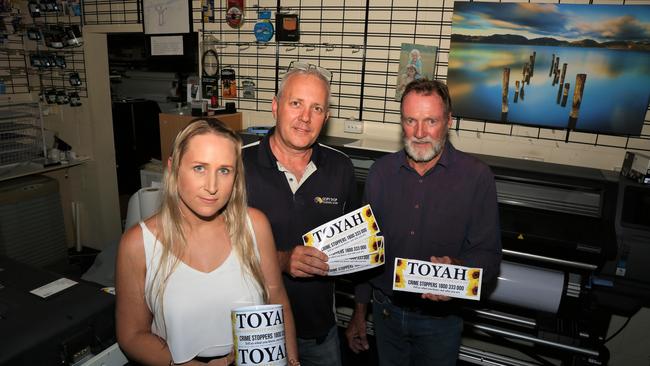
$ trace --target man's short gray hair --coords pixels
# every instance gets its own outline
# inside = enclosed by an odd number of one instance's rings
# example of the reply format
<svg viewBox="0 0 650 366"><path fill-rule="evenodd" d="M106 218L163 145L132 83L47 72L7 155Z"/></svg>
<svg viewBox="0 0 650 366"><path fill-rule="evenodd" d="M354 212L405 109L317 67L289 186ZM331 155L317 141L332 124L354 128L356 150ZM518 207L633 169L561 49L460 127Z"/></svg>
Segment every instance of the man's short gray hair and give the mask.
<svg viewBox="0 0 650 366"><path fill-rule="evenodd" d="M325 107L326 111L329 110L330 102L330 98L331 92L329 80L316 68L303 69L299 68L292 68L284 75L280 81L278 89L277 98L279 100L281 99L284 91L284 89L288 80L295 75L299 75L314 76L322 80L325 86L326 90L326 103Z"/></svg>

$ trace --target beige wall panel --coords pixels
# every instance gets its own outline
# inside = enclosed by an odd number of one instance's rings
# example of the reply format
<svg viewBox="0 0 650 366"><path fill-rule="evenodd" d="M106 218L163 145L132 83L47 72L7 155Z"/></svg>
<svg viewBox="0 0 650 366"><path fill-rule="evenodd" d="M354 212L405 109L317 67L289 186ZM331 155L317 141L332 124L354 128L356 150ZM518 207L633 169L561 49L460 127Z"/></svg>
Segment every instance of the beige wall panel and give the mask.
<svg viewBox="0 0 650 366"><path fill-rule="evenodd" d="M581 143L592 144L596 143L596 135L587 133L577 132L571 132L570 137L570 142L577 142ZM566 131L561 131L565 134L566 134ZM560 135L563 133L559 133Z"/></svg>
<svg viewBox="0 0 650 366"><path fill-rule="evenodd" d="M644 154L649 155L650 155L649 150L650 152L650 139L630 138L628 144L628 148L634 150L634 149L639 150L645 150Z"/></svg>
<svg viewBox="0 0 650 366"><path fill-rule="evenodd" d="M648 122L646 122L643 127L641 133L643 135L650 135L650 123ZM647 115L646 117L646 121L648 121Z"/></svg>
<svg viewBox="0 0 650 366"><path fill-rule="evenodd" d="M397 113L393 114L385 115L384 119L386 124L398 124L400 123L399 106L396 102L394 108L392 108Z"/></svg>
<svg viewBox="0 0 650 366"><path fill-rule="evenodd" d="M510 133L511 125L507 124L487 123L486 123L485 127L485 131L487 132L501 134L508 134Z"/></svg>
<svg viewBox="0 0 650 366"><path fill-rule="evenodd" d="M344 23L344 12L342 8L326 10L321 11L317 10L307 12L312 15L310 18L318 20L319 19L323 20L322 27L323 25L323 30L328 31L335 30L340 31Z"/></svg>
<svg viewBox="0 0 650 366"><path fill-rule="evenodd" d="M408 39L408 35L411 35L415 33L416 26L414 22L410 21L402 23L394 23L391 28L392 32L395 34L403 34L407 36L407 41L405 41L405 43L409 43Z"/></svg>
<svg viewBox="0 0 650 366"><path fill-rule="evenodd" d="M463 126L463 130L478 131L483 131L484 123L482 122L470 120L462 119L461 118L460 125Z"/></svg>
<svg viewBox="0 0 650 366"><path fill-rule="evenodd" d="M384 101L379 98L374 97L374 98L367 94L367 98L364 98L364 103L363 108L366 109L371 109L377 111L377 110L381 110L383 111L385 103ZM364 115L365 115L365 111L364 111Z"/></svg>
<svg viewBox="0 0 650 366"><path fill-rule="evenodd" d="M82 203L88 217L87 223L82 227L89 233L94 233L96 242L88 245L100 248L118 241L121 234L121 226L119 208L117 201L117 184L114 147L112 137L113 129L110 102L110 90L108 76L108 57L106 43L106 35L84 32L84 53L87 66L87 83L93 87L88 99L90 115L89 119L92 123L92 130L89 143L92 148L92 155L93 159L88 165L85 182L87 195Z"/></svg>
<svg viewBox="0 0 650 366"><path fill-rule="evenodd" d="M534 128L522 126L514 126L518 130L524 128L530 129L534 131L539 131L540 138L548 139L553 140L564 141L566 136L566 131L561 130L547 129ZM534 137L537 135L533 133L529 136ZM527 134L523 136L528 136Z"/></svg>
<svg viewBox="0 0 650 366"><path fill-rule="evenodd" d="M371 110L365 110L364 113L364 117L365 117L372 120L378 120L383 118L383 113L379 112L375 112ZM368 108L367 106L364 108Z"/></svg>
<svg viewBox="0 0 650 366"><path fill-rule="evenodd" d="M366 72L372 72L374 73L366 76L366 82L374 83L381 82L385 81L387 77L385 74L375 75L378 73L385 73L388 69L387 65L387 61L366 61ZM385 58L383 58L376 58L381 60Z"/></svg>
<svg viewBox="0 0 650 366"><path fill-rule="evenodd" d="M362 21L351 21L347 19L354 19L354 20L358 19L356 13L362 13L360 12L346 12L345 17L346 21L343 24L343 33L354 33L363 34L363 30L366 28Z"/></svg>
<svg viewBox="0 0 650 366"><path fill-rule="evenodd" d="M627 138L625 137L620 136L598 135L598 144L615 147L619 147L623 148L625 147ZM593 136L597 135L591 134L589 135Z"/></svg>
<svg viewBox="0 0 650 366"><path fill-rule="evenodd" d="M321 28L326 28L320 24L316 22L308 22L301 19L300 28L301 35L300 39L301 43L306 43L310 42L306 39L303 39L303 36L307 35L309 37L320 37ZM340 29L338 24L336 30ZM331 27L328 31L332 31Z"/></svg>
<svg viewBox="0 0 650 366"><path fill-rule="evenodd" d="M341 39L344 40L344 41L346 45L350 45L357 46L361 47L363 44L363 36L359 36L355 35L347 36L347 35Z"/></svg>

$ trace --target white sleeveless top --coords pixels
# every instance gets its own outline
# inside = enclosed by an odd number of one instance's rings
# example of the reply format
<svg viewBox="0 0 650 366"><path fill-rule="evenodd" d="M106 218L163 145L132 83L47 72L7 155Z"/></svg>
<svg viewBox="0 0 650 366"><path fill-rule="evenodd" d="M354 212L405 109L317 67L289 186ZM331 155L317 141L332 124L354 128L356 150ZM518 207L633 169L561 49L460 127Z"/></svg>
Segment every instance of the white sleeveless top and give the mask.
<svg viewBox="0 0 650 366"><path fill-rule="evenodd" d="M230 313L232 309L244 306L263 304L263 300L259 287L251 276L244 273L242 266L233 248L225 261L217 268L211 272L207 273L196 270L181 261L169 278L164 295L164 324L161 320L163 315L161 308L149 294L157 294L156 287L151 291L155 274L160 264L161 244L143 222L141 222L146 260L145 299L153 315L152 332L165 340L170 350L174 363L184 363L199 355L207 357L225 355L231 351L233 346L232 330ZM248 225L252 235L255 249L258 256L256 239L249 218Z"/></svg>

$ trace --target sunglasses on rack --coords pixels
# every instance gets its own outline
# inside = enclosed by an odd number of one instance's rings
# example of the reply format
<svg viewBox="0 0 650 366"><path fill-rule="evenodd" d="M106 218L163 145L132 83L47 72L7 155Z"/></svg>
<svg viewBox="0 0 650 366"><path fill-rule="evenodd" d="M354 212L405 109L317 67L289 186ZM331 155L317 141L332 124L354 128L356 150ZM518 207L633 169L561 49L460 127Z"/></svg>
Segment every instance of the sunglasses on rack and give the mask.
<svg viewBox="0 0 650 366"><path fill-rule="evenodd" d="M329 82L331 83L333 75L332 72L327 69L317 65L305 62L299 61L293 61L289 64L288 71L295 69L307 71L313 69L314 69L320 74Z"/></svg>

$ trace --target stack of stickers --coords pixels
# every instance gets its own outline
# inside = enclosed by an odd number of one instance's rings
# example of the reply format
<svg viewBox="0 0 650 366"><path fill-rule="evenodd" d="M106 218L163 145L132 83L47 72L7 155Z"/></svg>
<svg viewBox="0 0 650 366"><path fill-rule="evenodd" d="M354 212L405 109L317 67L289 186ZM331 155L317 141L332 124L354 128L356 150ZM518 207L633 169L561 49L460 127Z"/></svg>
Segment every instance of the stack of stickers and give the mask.
<svg viewBox="0 0 650 366"><path fill-rule="evenodd" d="M384 264L384 241L383 236L376 235L380 230L376 221L370 205L366 205L356 210L322 225L303 235L304 245L314 247L324 252L329 258L328 263L329 267L328 276L341 275L365 270L377 267Z"/></svg>

